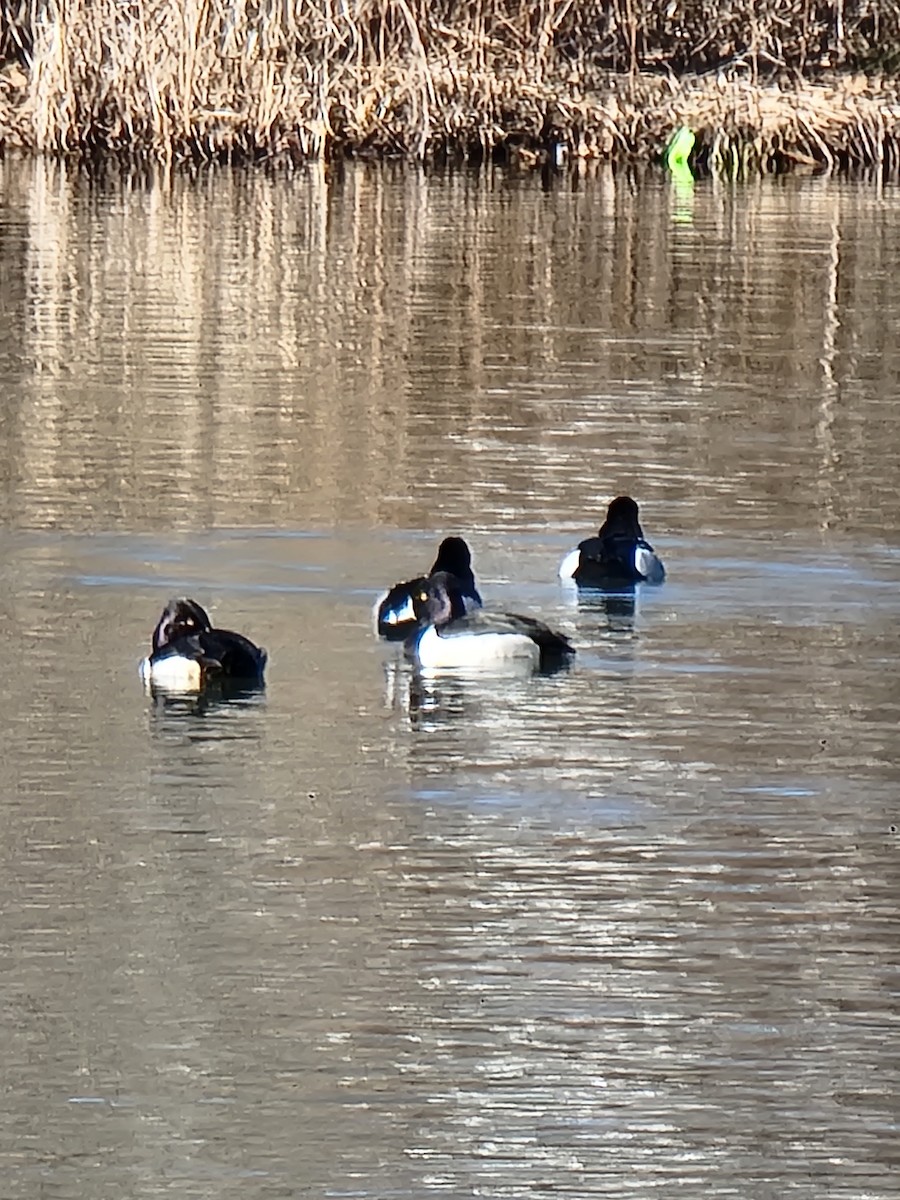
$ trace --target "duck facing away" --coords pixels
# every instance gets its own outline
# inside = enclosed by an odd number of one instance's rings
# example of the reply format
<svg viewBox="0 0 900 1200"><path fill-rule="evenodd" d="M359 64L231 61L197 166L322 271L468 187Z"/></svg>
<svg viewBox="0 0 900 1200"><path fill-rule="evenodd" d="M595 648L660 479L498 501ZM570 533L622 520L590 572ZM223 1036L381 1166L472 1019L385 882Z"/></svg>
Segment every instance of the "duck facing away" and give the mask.
<svg viewBox="0 0 900 1200"><path fill-rule="evenodd" d="M545 671L565 665L576 653L568 639L537 619L508 612L494 612L477 609L467 611L454 577L442 571L420 581L423 586L412 596L418 627L407 639L405 651L423 670L458 669L491 669L520 662Z"/></svg>
<svg viewBox="0 0 900 1200"><path fill-rule="evenodd" d="M145 683L176 691L198 691L212 681L234 680L257 685L262 683L268 653L242 635L228 630L214 628L206 611L194 600L187 598L173 598L167 604L153 634L151 655L140 663L141 678Z"/></svg>
<svg viewBox="0 0 900 1200"><path fill-rule="evenodd" d="M464 539L457 536L450 536L441 541L436 558L427 575L396 584L378 601L376 612L377 631L380 636L392 641L405 640L420 624L415 612L413 597L421 592L428 578L442 572L452 575L458 582L457 592L467 611L480 608L482 603L476 584L471 564L471 552Z"/></svg>
<svg viewBox="0 0 900 1200"><path fill-rule="evenodd" d="M611 590L633 587L637 583L661 584L665 578L665 569L662 562L644 536L639 520L639 505L629 496L620 496L610 502L606 518L597 535L584 540L562 560L558 572L561 579L574 581L579 587Z"/></svg>

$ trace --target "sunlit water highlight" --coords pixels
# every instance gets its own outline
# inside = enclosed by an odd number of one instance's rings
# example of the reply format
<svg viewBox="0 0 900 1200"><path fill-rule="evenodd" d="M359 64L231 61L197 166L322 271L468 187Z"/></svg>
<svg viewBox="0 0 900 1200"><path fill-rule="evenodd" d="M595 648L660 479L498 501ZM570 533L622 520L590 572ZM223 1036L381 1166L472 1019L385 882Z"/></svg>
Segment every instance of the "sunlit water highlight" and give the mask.
<svg viewBox="0 0 900 1200"><path fill-rule="evenodd" d="M794 180L674 199L661 184L603 177L543 192L535 181L349 171L343 179L218 176L149 188L68 177L56 168L0 163L0 383L5 476L0 499L5 671L3 863L5 1057L0 1152L9 1197L560 1195L893 1196L897 1172L898 496L897 198L869 187ZM579 647L571 669L546 677L423 679L372 635L371 604L386 584L424 569L447 532L469 536L486 601L543 616ZM219 620L265 644L272 658L266 691L235 700L146 698L136 668L170 593L193 593ZM670 578L627 605L561 588L555 566L621 491L633 492Z"/></svg>

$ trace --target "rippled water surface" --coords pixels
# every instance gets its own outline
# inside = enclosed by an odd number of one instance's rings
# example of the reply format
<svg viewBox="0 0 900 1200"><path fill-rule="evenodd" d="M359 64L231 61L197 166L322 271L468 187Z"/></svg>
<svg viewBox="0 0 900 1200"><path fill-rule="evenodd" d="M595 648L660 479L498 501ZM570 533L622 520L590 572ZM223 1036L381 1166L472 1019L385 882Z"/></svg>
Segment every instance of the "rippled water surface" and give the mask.
<svg viewBox="0 0 900 1200"><path fill-rule="evenodd" d="M799 178L674 193L661 179L448 176L356 168L341 174L97 180L45 166L0 162L0 526L3 810L1 1194L10 1197L417 1197L893 1197L900 1169L898 903L900 592L900 192ZM543 678L420 678L372 636L371 605L383 586L427 568L441 535L468 536L486 600L545 616L579 647L571 670ZM146 698L135 670L164 601L186 592L270 649L267 691L230 700ZM555 565L621 491L633 493L670 577L627 610L561 590Z"/></svg>

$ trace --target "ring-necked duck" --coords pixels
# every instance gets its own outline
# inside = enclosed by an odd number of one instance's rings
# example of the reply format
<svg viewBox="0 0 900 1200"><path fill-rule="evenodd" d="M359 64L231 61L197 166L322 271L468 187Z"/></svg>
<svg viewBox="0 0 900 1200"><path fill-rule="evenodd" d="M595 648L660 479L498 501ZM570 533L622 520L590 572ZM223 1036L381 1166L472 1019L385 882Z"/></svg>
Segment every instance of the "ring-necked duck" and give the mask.
<svg viewBox="0 0 900 1200"><path fill-rule="evenodd" d="M230 679L259 684L262 680L268 654L244 636L228 630L214 628L205 610L190 598L173 598L168 603L153 633L152 653L139 664L142 681L164 688L181 691L196 691L212 680Z"/></svg>
<svg viewBox="0 0 900 1200"><path fill-rule="evenodd" d="M376 622L378 635L393 641L404 640L419 624L412 598L422 590L427 577L418 577L402 583L395 584L378 603L376 609ZM458 591L467 611L480 608L482 601L477 589L471 565L471 552L464 538L450 535L441 542L436 558L429 571L429 577L443 571L455 577L459 584Z"/></svg>
<svg viewBox="0 0 900 1200"><path fill-rule="evenodd" d="M576 653L568 639L534 618L507 612L492 612L479 609L467 611L453 575L439 572L422 581L422 587L413 596L414 609L420 626L406 641L406 653L424 669L461 668L496 668L506 663L523 662L545 669L564 664Z"/></svg>
<svg viewBox="0 0 900 1200"><path fill-rule="evenodd" d="M629 496L619 496L609 504L606 518L597 535L583 541L563 559L558 572L561 579L572 580L581 587L612 590L621 587L628 588L639 582L661 584L665 578L665 570L662 562L644 536L639 520L638 504Z"/></svg>

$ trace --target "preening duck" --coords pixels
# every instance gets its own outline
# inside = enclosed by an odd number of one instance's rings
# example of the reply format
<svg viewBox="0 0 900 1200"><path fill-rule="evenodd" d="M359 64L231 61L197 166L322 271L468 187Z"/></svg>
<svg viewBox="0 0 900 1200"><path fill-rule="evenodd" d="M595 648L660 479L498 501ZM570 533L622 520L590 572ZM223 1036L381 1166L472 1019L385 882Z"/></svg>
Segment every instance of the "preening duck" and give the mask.
<svg viewBox="0 0 900 1200"><path fill-rule="evenodd" d="M436 558L427 575L396 584L381 598L376 607L376 622L378 635L392 641L404 640L420 624L415 612L413 597L421 591L428 578L442 572L452 575L458 582L457 592L467 611L481 608L482 601L476 585L471 563L471 552L464 539L457 536L450 536L441 541Z"/></svg>
<svg viewBox="0 0 900 1200"><path fill-rule="evenodd" d="M421 581L419 590L412 597L418 627L406 640L406 654L425 670L461 668L468 669L497 669L505 664L528 663L533 667L547 670L566 664L575 652L569 640L537 619L508 612L495 612L478 609L467 611L454 577L445 572L438 572Z"/></svg>
<svg viewBox="0 0 900 1200"><path fill-rule="evenodd" d="M210 682L228 679L259 685L262 681L268 653L242 635L228 630L214 628L206 611L194 600L187 598L173 598L168 602L153 633L151 654L140 663L140 672L143 682L176 691L197 691Z"/></svg>
<svg viewBox="0 0 900 1200"><path fill-rule="evenodd" d="M639 505L629 496L620 496L610 502L606 518L597 535L584 540L562 560L558 573L561 579L574 581L579 587L609 590L629 588L638 583L661 584L665 578L665 569L662 562L644 536L639 520Z"/></svg>

